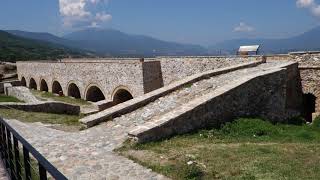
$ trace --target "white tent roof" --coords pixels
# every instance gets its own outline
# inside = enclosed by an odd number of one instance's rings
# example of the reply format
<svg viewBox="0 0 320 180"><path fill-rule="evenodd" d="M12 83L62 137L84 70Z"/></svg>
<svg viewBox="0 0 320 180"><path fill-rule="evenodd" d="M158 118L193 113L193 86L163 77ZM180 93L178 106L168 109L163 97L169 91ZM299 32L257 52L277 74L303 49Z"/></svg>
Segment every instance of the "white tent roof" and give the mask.
<svg viewBox="0 0 320 180"><path fill-rule="evenodd" d="M260 46L261 45L252 45L250 46L240 46L239 51L240 52L257 52Z"/></svg>

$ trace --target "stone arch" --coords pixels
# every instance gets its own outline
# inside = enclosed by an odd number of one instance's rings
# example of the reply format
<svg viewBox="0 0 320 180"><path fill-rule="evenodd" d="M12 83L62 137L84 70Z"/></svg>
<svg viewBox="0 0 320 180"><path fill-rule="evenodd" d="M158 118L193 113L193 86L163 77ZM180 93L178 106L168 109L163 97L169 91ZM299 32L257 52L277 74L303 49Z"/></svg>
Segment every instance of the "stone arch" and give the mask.
<svg viewBox="0 0 320 180"><path fill-rule="evenodd" d="M32 89L38 90L37 89L37 84L34 78L30 78L29 84L29 88Z"/></svg>
<svg viewBox="0 0 320 180"><path fill-rule="evenodd" d="M60 94L61 92L63 95L63 90L61 85L58 81L54 80L56 81L53 81L52 86L52 93L56 94Z"/></svg>
<svg viewBox="0 0 320 180"><path fill-rule="evenodd" d="M21 82L22 87L23 86L27 86L26 80L25 77L22 77L20 82Z"/></svg>
<svg viewBox="0 0 320 180"><path fill-rule="evenodd" d="M100 101L105 100L105 97L102 91L99 87L100 86L94 85L90 85L87 89L85 94L85 98L87 101L96 102Z"/></svg>
<svg viewBox="0 0 320 180"><path fill-rule="evenodd" d="M41 79L40 84L40 91L44 91L48 92L48 86L47 82L43 79Z"/></svg>
<svg viewBox="0 0 320 180"><path fill-rule="evenodd" d="M68 89L68 96L75 97L73 98L79 99L81 98L81 94L79 88L75 83L71 82L70 84L69 82Z"/></svg>
<svg viewBox="0 0 320 180"><path fill-rule="evenodd" d="M113 105L116 105L127 101L133 99L133 95L132 94L128 88L124 86L120 86L116 88L113 93L112 96Z"/></svg>

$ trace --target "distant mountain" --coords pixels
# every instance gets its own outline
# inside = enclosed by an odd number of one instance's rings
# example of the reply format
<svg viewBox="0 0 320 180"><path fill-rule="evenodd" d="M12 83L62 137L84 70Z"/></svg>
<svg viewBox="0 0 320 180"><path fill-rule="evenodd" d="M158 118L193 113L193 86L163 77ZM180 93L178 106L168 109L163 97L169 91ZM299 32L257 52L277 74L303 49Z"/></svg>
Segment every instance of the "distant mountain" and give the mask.
<svg viewBox="0 0 320 180"><path fill-rule="evenodd" d="M0 61L6 61L29 60L38 60L55 59L67 57L71 56L76 57L81 57L86 55L68 48L58 46L54 44L43 41L36 40L19 37L4 31L0 31Z"/></svg>
<svg viewBox="0 0 320 180"><path fill-rule="evenodd" d="M181 43L170 42L159 40L151 37L140 35L132 35L121 32L117 30L109 29L101 29L91 28L84 30L78 31L64 36L63 38L76 42L78 42L76 47L89 50L107 56L144 56L167 55L203 55L207 53L207 49L204 48L198 45L180 44Z"/></svg>
<svg viewBox="0 0 320 180"><path fill-rule="evenodd" d="M70 41L64 39L46 32L31 32L16 30L9 30L5 31L7 32L14 35L25 38L37 40L44 41L60 45L65 45L70 43Z"/></svg>
<svg viewBox="0 0 320 180"><path fill-rule="evenodd" d="M257 44L261 45L261 53L286 53L291 51L316 50L320 50L320 27L318 27L297 36L291 38L281 39L238 39L225 41L209 47L209 51L212 53L228 53L235 54L238 49L240 45L253 45Z"/></svg>

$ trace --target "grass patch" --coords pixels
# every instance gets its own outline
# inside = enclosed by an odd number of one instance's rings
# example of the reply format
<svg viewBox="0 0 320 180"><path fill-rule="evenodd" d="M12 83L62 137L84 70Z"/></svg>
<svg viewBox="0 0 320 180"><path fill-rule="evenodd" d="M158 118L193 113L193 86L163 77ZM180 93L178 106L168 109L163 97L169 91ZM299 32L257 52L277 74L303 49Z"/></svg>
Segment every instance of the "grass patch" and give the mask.
<svg viewBox="0 0 320 180"><path fill-rule="evenodd" d="M11 96L7 96L3 94L0 94L0 102L24 102L16 98Z"/></svg>
<svg viewBox="0 0 320 180"><path fill-rule="evenodd" d="M286 125L280 124L274 125L268 122L258 119L239 119L231 123L229 123L219 129L203 130L190 134L179 136L166 140L144 144L131 144L128 142L121 148L117 150L120 154L173 179L318 179L320 176L320 127L303 125Z"/></svg>
<svg viewBox="0 0 320 180"><path fill-rule="evenodd" d="M10 109L0 109L0 113L1 117L8 119L15 119L24 122L41 122L47 124L61 124L69 126L80 126L80 124L78 120L84 116L78 116L73 115L53 114L48 113L32 112L27 112L18 110Z"/></svg>
<svg viewBox="0 0 320 180"><path fill-rule="evenodd" d="M56 101L58 101L71 104L78 105L90 105L90 103L82 99L76 99L71 97L65 96L58 96L52 93L48 92L43 92L35 90L32 90L32 93L37 97L41 99L50 99Z"/></svg>

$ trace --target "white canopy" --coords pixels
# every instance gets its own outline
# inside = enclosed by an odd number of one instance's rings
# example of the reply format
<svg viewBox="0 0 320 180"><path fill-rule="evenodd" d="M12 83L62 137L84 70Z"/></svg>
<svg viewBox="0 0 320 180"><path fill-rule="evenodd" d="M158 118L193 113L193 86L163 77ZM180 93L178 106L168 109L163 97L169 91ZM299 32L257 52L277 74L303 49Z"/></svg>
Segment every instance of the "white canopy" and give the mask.
<svg viewBox="0 0 320 180"><path fill-rule="evenodd" d="M261 45L253 45L249 46L240 46L239 51L240 52L257 52L259 50L260 46Z"/></svg>

